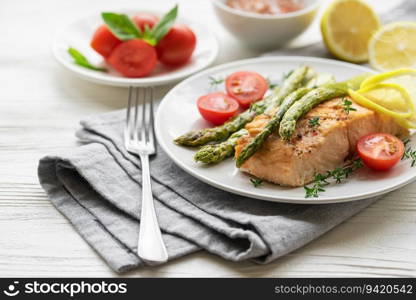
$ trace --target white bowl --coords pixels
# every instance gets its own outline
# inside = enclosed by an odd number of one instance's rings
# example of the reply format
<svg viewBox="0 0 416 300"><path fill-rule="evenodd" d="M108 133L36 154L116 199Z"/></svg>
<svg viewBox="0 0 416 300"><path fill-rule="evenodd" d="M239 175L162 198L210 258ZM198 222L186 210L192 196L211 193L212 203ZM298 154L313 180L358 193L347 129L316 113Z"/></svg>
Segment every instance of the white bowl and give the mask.
<svg viewBox="0 0 416 300"><path fill-rule="evenodd" d="M231 8L225 4L226 0L211 0L217 16L225 28L238 39L248 46L255 49L268 50L280 47L286 44L298 36L307 29L312 22L318 10L321 0L305 0L305 8L295 12L271 15L252 13Z"/></svg>

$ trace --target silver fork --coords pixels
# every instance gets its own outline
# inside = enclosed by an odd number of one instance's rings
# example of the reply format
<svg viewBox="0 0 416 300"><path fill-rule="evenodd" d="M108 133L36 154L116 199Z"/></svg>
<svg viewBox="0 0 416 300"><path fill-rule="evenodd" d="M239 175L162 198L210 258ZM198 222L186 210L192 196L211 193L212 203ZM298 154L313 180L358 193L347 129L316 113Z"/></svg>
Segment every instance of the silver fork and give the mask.
<svg viewBox="0 0 416 300"><path fill-rule="evenodd" d="M155 264L167 261L168 257L167 251L162 238L154 207L150 176L149 160L149 156L155 154L156 150L154 130L154 124L153 103L154 93L153 88L136 88L130 87L129 91L127 111L126 122L124 133L124 138L126 150L130 153L139 156L141 161L142 175L142 203L140 225L138 248L138 254L141 259L150 264Z"/></svg>

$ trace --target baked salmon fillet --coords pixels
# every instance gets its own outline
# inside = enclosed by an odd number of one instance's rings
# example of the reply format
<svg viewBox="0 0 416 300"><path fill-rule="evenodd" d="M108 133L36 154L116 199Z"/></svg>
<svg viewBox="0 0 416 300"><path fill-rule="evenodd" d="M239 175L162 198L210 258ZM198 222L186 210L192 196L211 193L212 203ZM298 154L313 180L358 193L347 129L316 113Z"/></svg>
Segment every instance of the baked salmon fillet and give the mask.
<svg viewBox="0 0 416 300"><path fill-rule="evenodd" d="M300 119L297 124L296 130L289 142L282 141L277 132L270 136L258 151L243 163L240 169L256 177L279 185L296 187L306 185L312 181L316 173L325 173L343 165L347 159L355 153L356 145L360 137L367 134L377 132L387 133L401 137L406 136L409 132L398 125L391 117L379 114L353 102L352 106L356 111L345 112L343 106L343 99L337 98L325 102L315 107ZM258 116L245 126L249 133L238 140L235 154L237 158L245 146L260 132L270 119L270 115L263 114ZM319 126L314 126L309 123L310 119L319 117Z"/></svg>

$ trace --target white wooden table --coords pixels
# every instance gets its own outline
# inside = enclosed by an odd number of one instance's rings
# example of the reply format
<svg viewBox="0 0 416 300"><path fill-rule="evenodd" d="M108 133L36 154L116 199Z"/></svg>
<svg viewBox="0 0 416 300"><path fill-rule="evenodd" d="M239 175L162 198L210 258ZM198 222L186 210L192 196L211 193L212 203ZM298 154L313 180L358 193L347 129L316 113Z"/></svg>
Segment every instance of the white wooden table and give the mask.
<svg viewBox="0 0 416 300"><path fill-rule="evenodd" d="M117 276L81 238L62 215L52 207L38 183L36 171L39 158L50 153L74 146L76 142L74 135L79 120L87 115L110 111L125 107L126 89L101 86L82 81L63 70L53 59L50 52L50 45L57 25L71 21L75 17L99 11L144 5L148 5L145 0L115 1L66 1L42 0L36 1L0 1L0 15L2 34L0 42L0 276ZM412 184L393 193L305 247L268 265L260 266L250 262L232 263L202 252L197 253L156 268L145 268L126 274L128 276L187 277L204 276L208 277L249 276L281 277L320 276L416 276L416 184ZM225 32L215 18L207 0L184 0L180 2L181 13L197 16L208 23L219 36L221 47L221 53L217 63L259 55L243 48ZM175 2L164 0L152 0L152 5L169 9ZM161 97L170 87L158 88L157 92Z"/></svg>

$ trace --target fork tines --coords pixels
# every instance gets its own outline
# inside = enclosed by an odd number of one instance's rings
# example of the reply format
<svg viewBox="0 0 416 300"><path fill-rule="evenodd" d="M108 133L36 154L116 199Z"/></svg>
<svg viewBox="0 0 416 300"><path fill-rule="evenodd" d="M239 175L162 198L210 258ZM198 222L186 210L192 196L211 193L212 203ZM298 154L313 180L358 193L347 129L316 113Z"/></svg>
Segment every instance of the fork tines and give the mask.
<svg viewBox="0 0 416 300"><path fill-rule="evenodd" d="M138 147L149 146L154 147L154 121L153 104L154 92L152 87L141 88L129 87L128 103L127 108L126 123L124 135L125 135L126 148L135 146Z"/></svg>

